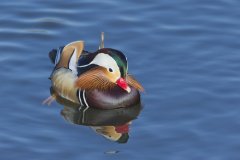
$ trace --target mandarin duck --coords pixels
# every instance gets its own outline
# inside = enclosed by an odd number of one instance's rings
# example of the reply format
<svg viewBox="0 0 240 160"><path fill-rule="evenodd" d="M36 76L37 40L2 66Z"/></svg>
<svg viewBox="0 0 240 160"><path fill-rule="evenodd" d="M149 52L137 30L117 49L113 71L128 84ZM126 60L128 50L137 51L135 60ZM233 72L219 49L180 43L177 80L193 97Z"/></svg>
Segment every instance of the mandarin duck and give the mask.
<svg viewBox="0 0 240 160"><path fill-rule="evenodd" d="M54 68L50 77L52 84L52 89L55 91L51 98L49 98L43 103L49 103L58 95L82 106L106 109L110 109L128 107L140 103L140 93L138 92L144 90L142 86L133 76L128 73L128 64L126 56L121 51L110 48L101 48L93 53L84 50L84 41L76 41L61 47L60 47L49 52L50 59L54 64Z"/></svg>

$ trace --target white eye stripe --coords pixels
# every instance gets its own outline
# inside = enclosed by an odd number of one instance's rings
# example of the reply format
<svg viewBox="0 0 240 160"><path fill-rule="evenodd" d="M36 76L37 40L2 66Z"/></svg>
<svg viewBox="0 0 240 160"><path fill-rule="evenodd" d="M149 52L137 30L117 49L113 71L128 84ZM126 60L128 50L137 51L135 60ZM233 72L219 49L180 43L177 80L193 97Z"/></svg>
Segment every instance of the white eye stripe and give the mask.
<svg viewBox="0 0 240 160"><path fill-rule="evenodd" d="M107 68L107 69L111 68L113 71L114 72L119 71L119 68L116 62L112 57L107 54L103 53L99 53L93 60L90 64L94 64Z"/></svg>

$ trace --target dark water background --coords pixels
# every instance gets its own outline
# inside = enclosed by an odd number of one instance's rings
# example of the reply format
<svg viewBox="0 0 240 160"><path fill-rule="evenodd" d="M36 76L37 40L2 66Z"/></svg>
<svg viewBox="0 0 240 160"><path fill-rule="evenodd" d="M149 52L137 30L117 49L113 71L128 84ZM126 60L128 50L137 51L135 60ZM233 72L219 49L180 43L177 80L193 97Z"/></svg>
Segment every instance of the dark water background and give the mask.
<svg viewBox="0 0 240 160"><path fill-rule="evenodd" d="M18 159L31 160L64 159L74 160L85 159L136 159L140 160L151 159L172 159L176 160L195 159L232 159L240 159L240 72L240 9L240 0L213 0L209 1L179 0L170 1L166 0L132 1L123 0L114 2L110 0L98 1L93 0L71 1L25 0L2 0L0 4L0 82L1 86L0 99L1 112L0 121L0 160ZM120 144L109 141L97 135L88 127L72 125L65 121L60 114L62 106L54 102L50 107L41 105L42 101L49 96L50 81L48 80L52 67L47 54L49 50L76 40L85 40L87 50L95 51L99 44L99 36L101 31L105 32L105 45L123 51L128 57L130 70L143 84L146 90L142 97L144 108L139 117L131 124L130 138L127 144ZM120 151L116 154L105 154L113 151Z"/></svg>

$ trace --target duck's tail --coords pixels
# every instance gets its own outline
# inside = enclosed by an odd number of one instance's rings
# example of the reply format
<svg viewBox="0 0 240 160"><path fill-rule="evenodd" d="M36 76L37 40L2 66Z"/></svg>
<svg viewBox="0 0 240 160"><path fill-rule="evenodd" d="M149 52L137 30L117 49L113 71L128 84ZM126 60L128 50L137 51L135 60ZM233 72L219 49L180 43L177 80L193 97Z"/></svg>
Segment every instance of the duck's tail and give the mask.
<svg viewBox="0 0 240 160"><path fill-rule="evenodd" d="M57 49L52 49L49 53L49 57L52 63L56 65L59 60L61 56L62 51L64 47L63 45L62 47L60 47Z"/></svg>

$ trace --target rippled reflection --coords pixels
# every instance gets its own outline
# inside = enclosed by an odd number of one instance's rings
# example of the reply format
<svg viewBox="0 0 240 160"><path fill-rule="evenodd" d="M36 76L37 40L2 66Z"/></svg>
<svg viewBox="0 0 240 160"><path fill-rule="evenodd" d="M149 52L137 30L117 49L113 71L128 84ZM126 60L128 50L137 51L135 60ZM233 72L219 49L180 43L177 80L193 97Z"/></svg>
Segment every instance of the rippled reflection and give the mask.
<svg viewBox="0 0 240 160"><path fill-rule="evenodd" d="M128 141L129 137L129 129L132 122L140 113L141 109L141 104L136 105L131 107L108 110L103 110L99 109L91 108L86 109L86 107L82 106L79 107L79 104L76 104L70 101L59 96L58 96L56 100L58 100L56 101L65 107L61 110L61 115L63 116L65 120L71 123L80 125L89 126L93 131L109 140L114 141L120 143L125 143Z"/></svg>

